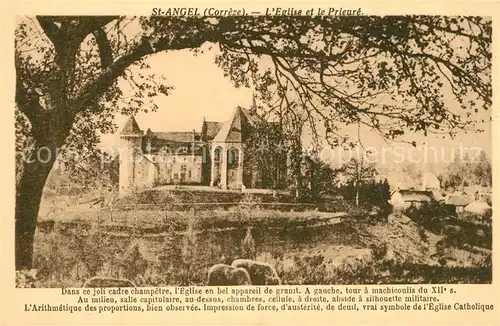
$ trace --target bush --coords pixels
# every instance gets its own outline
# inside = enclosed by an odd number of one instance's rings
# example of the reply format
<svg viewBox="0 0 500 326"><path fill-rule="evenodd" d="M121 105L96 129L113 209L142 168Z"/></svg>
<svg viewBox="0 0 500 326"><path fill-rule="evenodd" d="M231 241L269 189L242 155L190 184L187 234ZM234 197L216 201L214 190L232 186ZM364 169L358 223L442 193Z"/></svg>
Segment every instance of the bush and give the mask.
<svg viewBox="0 0 500 326"><path fill-rule="evenodd" d="M238 206L242 211L248 212L248 211L260 208L259 204L262 203L262 198L251 194L246 193L242 196L244 197L239 201Z"/></svg>
<svg viewBox="0 0 500 326"><path fill-rule="evenodd" d="M426 230L430 231L437 234L441 234L446 226L452 224L456 223L456 214L453 206L436 203L432 203L428 204L424 204L419 208L411 207L403 212L404 214L411 218L415 222ZM425 236L421 238L424 240L428 237Z"/></svg>
<svg viewBox="0 0 500 326"><path fill-rule="evenodd" d="M371 244L370 247L372 253L372 256L375 261L382 261L385 257L388 251L388 248L387 243L382 243L384 244L377 244L379 245Z"/></svg>
<svg viewBox="0 0 500 326"><path fill-rule="evenodd" d="M139 243L135 243L131 245L120 260L120 268L124 273L123 277L127 279L134 280L139 276L144 274L147 268L147 261L144 259L139 247Z"/></svg>

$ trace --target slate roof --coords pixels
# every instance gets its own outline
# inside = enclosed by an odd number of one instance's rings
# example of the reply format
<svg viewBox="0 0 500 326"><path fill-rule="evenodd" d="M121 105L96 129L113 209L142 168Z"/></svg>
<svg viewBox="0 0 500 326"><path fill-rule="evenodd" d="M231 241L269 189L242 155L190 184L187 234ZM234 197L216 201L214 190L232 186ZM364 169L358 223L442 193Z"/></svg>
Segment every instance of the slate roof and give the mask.
<svg viewBox="0 0 500 326"><path fill-rule="evenodd" d="M235 111L231 119L223 124L216 136L213 140L213 142L236 142L236 143L245 141L247 137L250 130L249 130L253 122L253 121L248 112L239 106Z"/></svg>
<svg viewBox="0 0 500 326"><path fill-rule="evenodd" d="M133 116L128 119L121 132L122 135L143 135L143 149L151 153L155 153L164 148L174 149L194 145L198 153L206 143L211 141L220 142L241 142L245 141L250 131L251 125L256 122L254 118L245 108L237 107L234 112L230 120L224 123L213 121L203 121L201 132L190 131L184 132L152 132L149 128L144 135Z"/></svg>
<svg viewBox="0 0 500 326"><path fill-rule="evenodd" d="M204 127L202 127L202 131L203 135L208 139L206 140L212 140L217 134L220 130L223 124L224 123L213 121L205 121L204 123Z"/></svg>
<svg viewBox="0 0 500 326"><path fill-rule="evenodd" d="M154 154L163 151L167 151L164 153L174 153L178 155L189 155L193 153L197 155L201 154L204 143L199 140L199 133L193 132L152 132L148 129L143 139L143 151Z"/></svg>
<svg viewBox="0 0 500 326"><path fill-rule="evenodd" d="M151 135L156 138L162 140L169 142L175 142L186 143L193 142L193 132L152 132ZM199 134L195 132L195 136L199 136Z"/></svg>
<svg viewBox="0 0 500 326"><path fill-rule="evenodd" d="M137 123L133 115L127 121L124 127L121 132L122 135L135 134L141 134L142 136L142 132Z"/></svg>

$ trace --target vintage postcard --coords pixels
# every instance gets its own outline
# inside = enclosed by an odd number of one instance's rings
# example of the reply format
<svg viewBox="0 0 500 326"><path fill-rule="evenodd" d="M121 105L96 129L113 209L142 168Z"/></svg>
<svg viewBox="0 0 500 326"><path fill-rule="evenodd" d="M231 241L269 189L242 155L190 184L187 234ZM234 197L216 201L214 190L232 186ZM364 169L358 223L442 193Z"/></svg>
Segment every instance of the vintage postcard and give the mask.
<svg viewBox="0 0 500 326"><path fill-rule="evenodd" d="M1 319L6 325L127 324L242 324L369 324L500 325L494 240L498 213L498 99L492 85L498 85L498 41L497 2L402 2L235 3L115 2L17 2L9 10L2 54L4 111L2 120L3 180L1 187L4 268Z"/></svg>

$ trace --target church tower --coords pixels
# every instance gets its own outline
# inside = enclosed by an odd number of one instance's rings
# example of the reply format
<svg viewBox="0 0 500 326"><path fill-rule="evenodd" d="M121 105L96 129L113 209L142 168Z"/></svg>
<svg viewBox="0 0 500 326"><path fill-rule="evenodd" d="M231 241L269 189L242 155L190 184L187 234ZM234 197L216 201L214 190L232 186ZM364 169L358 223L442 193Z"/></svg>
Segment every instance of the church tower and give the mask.
<svg viewBox="0 0 500 326"><path fill-rule="evenodd" d="M121 144L120 151L119 184L119 191L120 195L126 194L135 186L135 175L137 160L142 153L142 141L143 133L140 129L134 117L130 116L120 134Z"/></svg>

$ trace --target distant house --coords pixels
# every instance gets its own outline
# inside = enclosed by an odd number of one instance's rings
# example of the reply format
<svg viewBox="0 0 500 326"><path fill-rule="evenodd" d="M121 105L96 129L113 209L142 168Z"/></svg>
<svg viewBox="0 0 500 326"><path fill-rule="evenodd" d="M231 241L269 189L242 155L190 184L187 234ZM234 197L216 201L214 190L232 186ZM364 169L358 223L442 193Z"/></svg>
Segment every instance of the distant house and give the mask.
<svg viewBox="0 0 500 326"><path fill-rule="evenodd" d="M448 206L449 205L455 206L456 212L459 213L463 212L465 207L473 202L474 202L475 198L473 195L468 195L464 193L460 194L455 193L449 196L448 196L445 202Z"/></svg>
<svg viewBox="0 0 500 326"><path fill-rule="evenodd" d="M432 191L422 190L416 190L407 189L395 191L391 196L389 203L396 209L406 209L411 207L420 208L423 204L428 203L435 202L436 199Z"/></svg>
<svg viewBox="0 0 500 326"><path fill-rule="evenodd" d="M429 173L424 173L422 177L422 190L437 190L441 188L439 179L432 173L427 172Z"/></svg>
<svg viewBox="0 0 500 326"><path fill-rule="evenodd" d="M466 206L464 209L465 212L480 215L485 215L489 212L491 212L492 207L485 202L481 201L473 201L473 202Z"/></svg>
<svg viewBox="0 0 500 326"><path fill-rule="evenodd" d="M430 191L432 192L434 199L438 202L445 203L446 197L445 198L445 194L442 190L436 189Z"/></svg>
<svg viewBox="0 0 500 326"><path fill-rule="evenodd" d="M408 189L431 190L435 190L437 191L441 189L440 182L436 175L429 172L423 173L421 177L417 179L403 172L393 171L388 171L384 176L385 179L387 179L391 189Z"/></svg>
<svg viewBox="0 0 500 326"><path fill-rule="evenodd" d="M467 194L475 197L475 200L487 202L490 201L491 203L491 197L492 191L491 187L487 187L475 185L471 186L468 186L464 187L463 192Z"/></svg>
<svg viewBox="0 0 500 326"><path fill-rule="evenodd" d="M384 179L385 177L387 179L391 189L409 189L412 187L414 187L416 182L409 176L403 173L394 171L390 171L384 175Z"/></svg>
<svg viewBox="0 0 500 326"><path fill-rule="evenodd" d="M482 194L487 194L491 193L492 190L491 187L488 187L476 185L471 185L473 186L465 186L464 188L464 192L469 195Z"/></svg>

